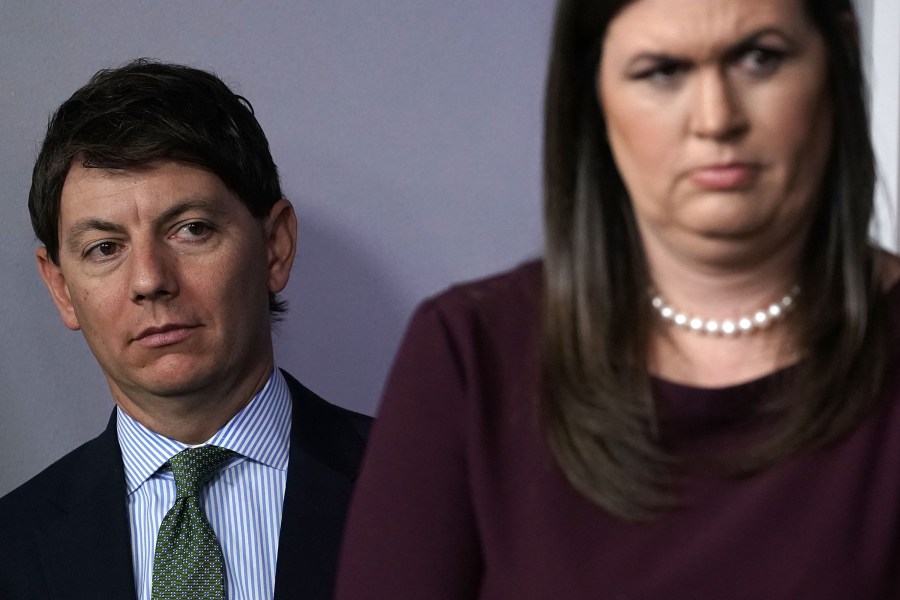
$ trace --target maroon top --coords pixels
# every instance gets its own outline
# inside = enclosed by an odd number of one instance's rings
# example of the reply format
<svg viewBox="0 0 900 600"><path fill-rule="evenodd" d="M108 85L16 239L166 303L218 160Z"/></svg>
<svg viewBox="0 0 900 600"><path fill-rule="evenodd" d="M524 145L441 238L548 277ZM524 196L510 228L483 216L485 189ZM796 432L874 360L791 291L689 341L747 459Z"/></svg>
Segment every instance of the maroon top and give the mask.
<svg viewBox="0 0 900 600"><path fill-rule="evenodd" d="M624 524L588 502L569 486L546 448L537 420L537 344L540 265L532 262L508 274L455 288L423 304L415 314L395 362L350 513L338 583L338 600L431 599L670 599L860 600L900 597L900 381L890 381L883 405L854 433L828 450L799 454L760 475L739 481L694 473L687 476L683 496L686 506L645 524ZM658 380L654 382L666 437L686 450L715 449L740 434L742 420L776 375L750 383L720 389L700 389ZM889 293L893 320L900 318L900 287Z"/></svg>

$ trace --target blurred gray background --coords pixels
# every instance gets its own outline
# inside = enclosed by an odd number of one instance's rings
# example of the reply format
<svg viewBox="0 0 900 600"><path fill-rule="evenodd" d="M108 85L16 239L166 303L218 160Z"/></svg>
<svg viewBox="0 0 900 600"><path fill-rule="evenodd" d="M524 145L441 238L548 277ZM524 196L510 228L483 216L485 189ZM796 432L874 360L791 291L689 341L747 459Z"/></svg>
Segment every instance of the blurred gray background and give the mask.
<svg viewBox="0 0 900 600"><path fill-rule="evenodd" d="M106 385L80 334L65 330L34 268L35 243L25 207L32 165L50 113L99 68L115 66L142 55L213 70L253 104L270 141L288 195L298 211L300 230L298 258L287 294L291 309L276 338L277 361L331 402L374 414L383 381L408 316L416 303L450 284L513 266L540 252L540 168L542 91L553 5L550 0L416 0L152 1L77 0L70 2L0 0L0 362L0 496L103 428L112 406ZM900 24L896 0L862 0L860 14L866 43L874 43L876 129L885 176L879 237L895 248L896 228L888 210L897 191L898 49L896 32Z"/></svg>

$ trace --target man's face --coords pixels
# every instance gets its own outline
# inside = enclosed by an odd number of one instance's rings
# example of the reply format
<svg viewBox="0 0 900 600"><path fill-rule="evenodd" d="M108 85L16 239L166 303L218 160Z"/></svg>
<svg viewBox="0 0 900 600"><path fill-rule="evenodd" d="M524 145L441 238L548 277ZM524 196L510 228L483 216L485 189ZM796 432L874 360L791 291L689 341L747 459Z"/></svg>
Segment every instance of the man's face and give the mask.
<svg viewBox="0 0 900 600"><path fill-rule="evenodd" d="M68 174L61 194L59 264L53 265L43 248L38 251L38 264L67 328L81 331L103 370L115 398L130 414L145 412L147 399L186 398L228 393L248 381L263 378L273 364L267 294L280 291L286 284L293 256L296 225L289 202L280 200L265 219L256 219L219 178L207 170L177 162L159 162L137 170L84 169L76 160Z"/></svg>

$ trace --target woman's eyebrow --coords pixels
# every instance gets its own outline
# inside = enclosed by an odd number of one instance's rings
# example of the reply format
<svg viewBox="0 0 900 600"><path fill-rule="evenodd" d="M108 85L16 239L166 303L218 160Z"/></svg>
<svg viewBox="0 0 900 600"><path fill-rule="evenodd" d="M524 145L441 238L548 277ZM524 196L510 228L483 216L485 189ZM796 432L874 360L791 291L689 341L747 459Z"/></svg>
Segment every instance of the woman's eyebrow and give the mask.
<svg viewBox="0 0 900 600"><path fill-rule="evenodd" d="M791 36L782 29L772 26L763 26L744 35L736 41L725 44L715 52L716 56L732 57L745 51L750 47L759 42L760 38L770 35L777 36L783 43L793 44ZM640 52L628 60L626 64L626 68L632 68L636 65L643 62L652 63L666 63L670 62L681 63L691 63L695 61L684 53L661 50L649 50Z"/></svg>
<svg viewBox="0 0 900 600"><path fill-rule="evenodd" d="M776 37L783 43L793 47L795 43L792 36L783 30L778 28L769 26L755 31L745 36L736 42L727 46L723 53L726 56L732 56L738 54L759 43L761 38L768 36L772 36Z"/></svg>

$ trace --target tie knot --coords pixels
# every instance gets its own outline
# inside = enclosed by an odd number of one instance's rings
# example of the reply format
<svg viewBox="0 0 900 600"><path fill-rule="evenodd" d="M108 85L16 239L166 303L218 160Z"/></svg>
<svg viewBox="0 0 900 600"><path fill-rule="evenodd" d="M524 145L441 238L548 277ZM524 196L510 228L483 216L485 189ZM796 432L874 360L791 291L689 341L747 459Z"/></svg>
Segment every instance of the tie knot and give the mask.
<svg viewBox="0 0 900 600"><path fill-rule="evenodd" d="M169 459L167 464L173 473L175 480L177 497L181 498L198 495L203 485L212 478L215 473L237 453L217 446L208 445L200 447L186 449Z"/></svg>

